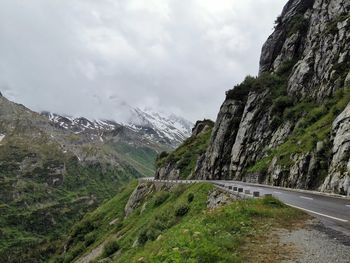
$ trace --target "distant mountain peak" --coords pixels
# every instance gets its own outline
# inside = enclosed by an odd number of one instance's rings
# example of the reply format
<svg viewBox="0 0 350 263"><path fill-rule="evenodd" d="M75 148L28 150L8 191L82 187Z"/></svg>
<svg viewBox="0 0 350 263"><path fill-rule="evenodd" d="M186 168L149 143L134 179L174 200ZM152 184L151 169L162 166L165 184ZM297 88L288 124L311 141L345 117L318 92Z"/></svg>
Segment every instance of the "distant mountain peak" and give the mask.
<svg viewBox="0 0 350 263"><path fill-rule="evenodd" d="M174 148L183 142L187 138L191 136L191 132L194 124L183 118L174 114L167 114L163 112L157 112L150 109L142 110L139 108L130 108L131 114L129 120L125 122L119 122L115 120L109 120L97 119L93 120L83 117L74 117L47 112L42 112L42 115L48 117L50 121L64 129L73 131L77 134L82 133L89 133L101 136L103 133L108 132L125 127L139 134L146 139L158 143Z"/></svg>

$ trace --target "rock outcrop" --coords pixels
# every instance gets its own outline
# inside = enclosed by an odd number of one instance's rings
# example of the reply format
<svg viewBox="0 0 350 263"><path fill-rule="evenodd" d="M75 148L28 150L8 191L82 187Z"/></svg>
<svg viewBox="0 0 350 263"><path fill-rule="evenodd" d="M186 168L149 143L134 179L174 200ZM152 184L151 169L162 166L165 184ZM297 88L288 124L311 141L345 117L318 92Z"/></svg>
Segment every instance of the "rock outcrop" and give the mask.
<svg viewBox="0 0 350 263"><path fill-rule="evenodd" d="M350 43L350 0L290 0L276 21L275 31L264 44L261 56L259 78L249 78L242 84L229 91L218 115L207 150L198 159L194 174L195 178L210 179L232 179L248 181L252 178L258 182L296 188L315 189L350 195L350 182L348 168L350 141L349 105L344 111L343 105L348 93L347 89L350 84L350 52L348 43ZM337 117L339 110L344 112ZM328 148L333 148L332 153Z"/></svg>
<svg viewBox="0 0 350 263"><path fill-rule="evenodd" d="M336 192L349 195L350 191L350 103L344 110L337 118L333 124L332 131L333 139L332 158L330 166L330 171L321 188L324 191L329 191Z"/></svg>
<svg viewBox="0 0 350 263"><path fill-rule="evenodd" d="M125 216L127 217L137 208L142 204L147 196L147 195L151 194L154 189L154 187L152 184L144 183L140 183L137 187L133 192L130 197L126 205L124 210L125 212Z"/></svg>
<svg viewBox="0 0 350 263"><path fill-rule="evenodd" d="M180 179L191 178L193 175L193 165L200 156L202 156L209 142L210 135L214 124L211 120L205 120L201 121L197 121L197 122L192 130L192 135L176 150L172 153L169 154L164 152L158 157L157 162L157 169L155 177L157 179Z"/></svg>

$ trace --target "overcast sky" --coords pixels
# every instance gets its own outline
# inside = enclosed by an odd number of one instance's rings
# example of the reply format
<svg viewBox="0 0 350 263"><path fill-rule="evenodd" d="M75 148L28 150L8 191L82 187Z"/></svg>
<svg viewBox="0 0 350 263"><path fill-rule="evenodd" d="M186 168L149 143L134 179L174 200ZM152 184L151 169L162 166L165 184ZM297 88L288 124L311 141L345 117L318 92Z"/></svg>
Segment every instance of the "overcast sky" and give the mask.
<svg viewBox="0 0 350 263"><path fill-rule="evenodd" d="M76 116L85 116L95 118L123 118L123 103L138 107L146 107L173 112L193 121L205 118L215 119L226 91L245 78L246 74L257 75L258 63L262 45L272 30L275 19L280 13L287 0L75 0L0 0L0 91L10 99L38 111L45 110Z"/></svg>

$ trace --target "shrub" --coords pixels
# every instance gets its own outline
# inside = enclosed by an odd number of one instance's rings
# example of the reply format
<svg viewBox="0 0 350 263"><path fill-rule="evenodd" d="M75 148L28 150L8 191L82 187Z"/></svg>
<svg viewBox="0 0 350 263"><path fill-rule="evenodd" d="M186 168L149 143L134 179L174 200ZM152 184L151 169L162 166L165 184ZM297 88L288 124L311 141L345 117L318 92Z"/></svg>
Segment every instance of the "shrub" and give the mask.
<svg viewBox="0 0 350 263"><path fill-rule="evenodd" d="M93 231L95 228L94 224L93 224L89 221L82 221L82 222L75 226L72 232L72 238L76 238L78 240L83 240L84 236L89 233Z"/></svg>
<svg viewBox="0 0 350 263"><path fill-rule="evenodd" d="M155 197L154 203L154 207L159 207L161 205L169 198L170 194L166 192L159 192Z"/></svg>
<svg viewBox="0 0 350 263"><path fill-rule="evenodd" d="M252 89L256 80L257 79L251 76L247 76L243 82L242 83L235 86L234 87L234 88L226 92L226 99L236 99L236 100L240 99L244 99Z"/></svg>
<svg viewBox="0 0 350 263"><path fill-rule="evenodd" d="M300 14L301 15L298 15L294 16L290 23L289 22L288 29L288 35L290 36L298 32L302 32L301 33L305 32L306 29L307 31L308 25L308 20L304 18L304 16Z"/></svg>
<svg viewBox="0 0 350 263"><path fill-rule="evenodd" d="M142 229L139 234L138 237L138 242L140 245L144 245L148 240L147 231L147 229Z"/></svg>
<svg viewBox="0 0 350 263"><path fill-rule="evenodd" d="M104 247L103 251L103 255L104 257L108 257L115 253L116 252L120 249L120 247L117 241L109 241Z"/></svg>
<svg viewBox="0 0 350 263"><path fill-rule="evenodd" d="M187 197L188 203L191 203L194 199L194 194L193 193L189 193Z"/></svg>
<svg viewBox="0 0 350 263"><path fill-rule="evenodd" d="M140 231L138 238L138 242L140 245L144 245L147 241L151 240L152 241L156 239L161 233L161 231L153 226L148 226Z"/></svg>
<svg viewBox="0 0 350 263"><path fill-rule="evenodd" d="M96 233L90 233L86 235L84 239L85 240L84 243L86 247L88 247L96 241L96 237L97 237Z"/></svg>
<svg viewBox="0 0 350 263"><path fill-rule="evenodd" d="M273 101L272 112L272 113L283 114L284 110L288 107L292 106L293 105L293 101L290 97L286 96L282 96L280 97L279 97Z"/></svg>
<svg viewBox="0 0 350 263"><path fill-rule="evenodd" d="M175 216L180 217L184 216L188 213L189 209L189 206L186 204L182 204L178 206L175 210Z"/></svg>

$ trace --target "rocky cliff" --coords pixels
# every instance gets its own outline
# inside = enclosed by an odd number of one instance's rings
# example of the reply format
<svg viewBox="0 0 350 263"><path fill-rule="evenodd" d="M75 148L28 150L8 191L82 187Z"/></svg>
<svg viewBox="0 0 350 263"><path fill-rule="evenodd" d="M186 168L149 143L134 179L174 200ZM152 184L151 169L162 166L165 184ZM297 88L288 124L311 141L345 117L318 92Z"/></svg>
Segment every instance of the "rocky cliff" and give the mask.
<svg viewBox="0 0 350 263"><path fill-rule="evenodd" d="M169 179L183 179L190 178L194 176L194 169L196 165L198 158L202 156L208 146L209 140L214 123L209 120L204 120L202 121L197 121L192 131L192 135L181 145L174 151L170 153L162 152L158 157L156 161L157 169L156 173L155 178L160 179L168 178Z"/></svg>
<svg viewBox="0 0 350 263"><path fill-rule="evenodd" d="M350 100L350 52L349 47L350 39L350 2L346 0L289 0L275 23L275 29L262 48L259 77L248 76L243 82L227 92L225 100L219 112L207 149L198 159L191 177L205 179L232 179L263 183L295 188L312 189L350 195L349 162L350 136L349 109L347 105Z"/></svg>
<svg viewBox="0 0 350 263"><path fill-rule="evenodd" d="M257 78L248 77L244 82L227 93L227 97L220 110L207 151L202 157L196 168L196 177L210 179L236 179L299 188L316 189L350 195L349 164L349 106L345 107L349 101L350 67L349 53L350 23L350 2L346 0L290 0L276 21L275 30L263 46L260 63L260 72Z"/></svg>

